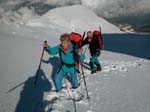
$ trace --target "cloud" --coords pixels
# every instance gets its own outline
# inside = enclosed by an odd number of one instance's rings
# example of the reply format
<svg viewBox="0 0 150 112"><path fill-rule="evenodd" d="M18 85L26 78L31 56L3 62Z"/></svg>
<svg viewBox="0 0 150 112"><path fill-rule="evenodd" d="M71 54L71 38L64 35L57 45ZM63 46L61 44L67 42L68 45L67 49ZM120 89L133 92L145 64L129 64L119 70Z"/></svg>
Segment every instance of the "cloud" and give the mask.
<svg viewBox="0 0 150 112"><path fill-rule="evenodd" d="M132 14L140 14L149 13L150 11L150 0L47 0L47 3L52 4L58 5L59 6L63 6L73 4L81 4L90 8L94 10L98 15L106 17L114 17L123 15Z"/></svg>
<svg viewBox="0 0 150 112"><path fill-rule="evenodd" d="M140 14L149 13L150 11L150 0L81 0L82 5L83 5L87 6L91 8L99 15L106 17L114 17L122 15L133 14Z"/></svg>
<svg viewBox="0 0 150 112"><path fill-rule="evenodd" d="M129 14L142 15L140 14L150 13L150 0L31 0L30 2L35 3L40 2L44 4L48 4L49 5L58 7L63 6L73 5L76 4L80 4L88 7L95 11L98 15L108 18L111 17L115 17ZM6 10L7 10L8 7L10 9L17 4L21 3L22 2L26 2L30 0L6 0L6 5L0 5L0 7Z"/></svg>
<svg viewBox="0 0 150 112"><path fill-rule="evenodd" d="M79 0L46 0L45 4L46 3L47 3L51 5L60 6L65 6L77 4L81 4L81 1Z"/></svg>

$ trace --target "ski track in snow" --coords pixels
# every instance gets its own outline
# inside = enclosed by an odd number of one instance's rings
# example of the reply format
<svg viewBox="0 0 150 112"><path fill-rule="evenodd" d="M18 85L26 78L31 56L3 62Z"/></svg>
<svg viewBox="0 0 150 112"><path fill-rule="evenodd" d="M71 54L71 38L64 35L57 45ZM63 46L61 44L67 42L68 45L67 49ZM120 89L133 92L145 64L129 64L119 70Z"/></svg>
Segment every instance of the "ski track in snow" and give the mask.
<svg viewBox="0 0 150 112"><path fill-rule="evenodd" d="M125 61L117 62L119 61L113 62L108 62L106 61L101 63L105 65L108 64L110 64L108 66L104 66L103 69L104 74L106 72L117 71L124 72L128 72L128 69L131 67L135 68L143 66L142 65L144 61L145 63L145 60L144 60L140 59L142 60L132 61Z"/></svg>
<svg viewBox="0 0 150 112"><path fill-rule="evenodd" d="M113 72L119 72L117 71L122 72L128 72L128 69L132 68L130 67L135 68L142 68L142 64L148 61L144 59L136 59L138 60L130 61L101 61L102 69L101 73L103 74ZM84 70L86 74L90 74L90 70L84 69L86 70ZM89 63L89 59L88 61L84 61L87 63ZM89 66L88 67L89 69Z"/></svg>
<svg viewBox="0 0 150 112"><path fill-rule="evenodd" d="M124 61L118 62L120 61L113 62L115 61L110 62L106 61L102 61L101 64L105 66L102 66L102 71L100 72L94 73L96 74L90 74L90 70L87 70L85 67L84 70L84 74L85 72L87 83L93 75L96 77L98 75L100 75L104 77L109 77L110 72L111 73L115 73L115 72L120 75L122 76L120 77L127 77L125 76L129 74L121 74L122 72L125 73L129 72L131 68L132 69L142 69L143 66L142 65L149 61L146 60L144 59L137 59L139 60L129 61ZM52 109L52 111L50 112L57 112L61 111L62 112L66 112L65 108L64 107L65 103L74 103L70 100L67 100L71 98L70 97L66 89L65 88L61 94L59 94L60 98L56 99L52 104L48 104L45 111L48 112L50 111L47 111ZM79 86L80 92L84 93L84 99L80 99L82 100L76 102L76 105L79 106L79 105L87 108L87 111L85 112L95 112L91 110L96 107L92 106L88 106L91 104L94 104L94 101L95 99L101 101L101 104L104 102L100 99L102 98L98 96L95 98L92 97L89 102L87 101L85 91L83 80L83 76L79 81L81 85L80 84L80 88ZM91 82L87 85L92 85L99 84L99 81L94 81L92 84ZM95 93L89 91L89 96L94 96ZM102 87L102 89L106 91L106 93L109 93L109 91L105 90L107 89ZM96 88L93 90L98 91L99 91L99 88ZM89 62L87 59L85 62ZM55 96L57 94L54 94L54 98ZM44 100L49 100L48 98ZM73 110L73 105L71 105L72 107ZM67 83L68 85L70 84L68 83ZM78 94L73 94L76 95ZM73 112L72 110L71 112Z"/></svg>

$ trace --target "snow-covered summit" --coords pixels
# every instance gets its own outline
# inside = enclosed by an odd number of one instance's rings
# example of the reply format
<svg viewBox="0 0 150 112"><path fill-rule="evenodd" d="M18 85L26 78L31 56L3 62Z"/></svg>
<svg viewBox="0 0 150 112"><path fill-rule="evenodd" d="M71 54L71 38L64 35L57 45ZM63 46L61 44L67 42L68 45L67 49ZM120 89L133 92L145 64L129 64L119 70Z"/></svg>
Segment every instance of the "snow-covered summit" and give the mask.
<svg viewBox="0 0 150 112"><path fill-rule="evenodd" d="M99 26L103 27L102 28L102 32L105 33L122 33L119 28L110 23L102 18L98 17L93 11L83 6L79 5L75 5L71 6L58 8L51 10L44 15L40 18L38 19L34 19L30 20L27 24L29 26L35 26L50 27L54 26L54 24L62 27L70 31L75 31L81 33L85 31L99 29Z"/></svg>

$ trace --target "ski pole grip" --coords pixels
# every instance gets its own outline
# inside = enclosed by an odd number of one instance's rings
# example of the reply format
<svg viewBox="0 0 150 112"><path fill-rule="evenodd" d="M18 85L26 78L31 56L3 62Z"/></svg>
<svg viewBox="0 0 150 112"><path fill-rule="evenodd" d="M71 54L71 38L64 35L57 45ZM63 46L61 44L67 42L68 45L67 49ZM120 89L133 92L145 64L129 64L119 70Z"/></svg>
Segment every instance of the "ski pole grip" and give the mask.
<svg viewBox="0 0 150 112"><path fill-rule="evenodd" d="M48 47L44 47L47 45L47 41L45 39L43 46L44 49Z"/></svg>
<svg viewBox="0 0 150 112"><path fill-rule="evenodd" d="M47 41L45 39L44 43L47 44Z"/></svg>

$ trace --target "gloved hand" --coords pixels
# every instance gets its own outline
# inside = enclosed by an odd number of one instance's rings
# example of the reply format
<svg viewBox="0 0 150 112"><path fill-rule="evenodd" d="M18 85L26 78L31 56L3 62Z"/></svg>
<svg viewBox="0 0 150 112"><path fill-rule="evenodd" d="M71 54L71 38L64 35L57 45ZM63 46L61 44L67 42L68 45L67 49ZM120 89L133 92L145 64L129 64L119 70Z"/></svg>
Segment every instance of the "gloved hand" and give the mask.
<svg viewBox="0 0 150 112"><path fill-rule="evenodd" d="M101 53L99 52L101 51L97 51L96 54L96 56L100 56Z"/></svg>
<svg viewBox="0 0 150 112"><path fill-rule="evenodd" d="M47 41L44 41L43 46L45 49L48 47Z"/></svg>
<svg viewBox="0 0 150 112"><path fill-rule="evenodd" d="M78 49L78 55L80 56L82 53L82 49Z"/></svg>
<svg viewBox="0 0 150 112"><path fill-rule="evenodd" d="M100 52L101 49L99 49L101 48L97 49L97 52Z"/></svg>

